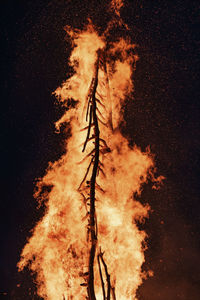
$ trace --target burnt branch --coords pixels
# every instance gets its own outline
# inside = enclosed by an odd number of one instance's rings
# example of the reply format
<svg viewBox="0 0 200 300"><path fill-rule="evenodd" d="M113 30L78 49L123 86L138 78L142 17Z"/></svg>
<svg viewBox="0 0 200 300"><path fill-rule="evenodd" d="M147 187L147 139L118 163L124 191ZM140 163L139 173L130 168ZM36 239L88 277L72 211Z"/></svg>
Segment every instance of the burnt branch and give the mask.
<svg viewBox="0 0 200 300"><path fill-rule="evenodd" d="M83 128L79 131L81 132L86 130L90 127L88 126L87 126ZM95 125L93 124L92 122L91 127Z"/></svg>
<svg viewBox="0 0 200 300"><path fill-rule="evenodd" d="M90 98L87 105L86 118L86 123L88 119L88 117L90 106L91 102L90 104Z"/></svg>
<svg viewBox="0 0 200 300"><path fill-rule="evenodd" d="M83 202L85 206L87 212L87 199L83 193L81 191L80 193L83 198Z"/></svg>
<svg viewBox="0 0 200 300"><path fill-rule="evenodd" d="M88 218L89 214L89 212L87 212L87 214L82 218L82 222L86 220Z"/></svg>
<svg viewBox="0 0 200 300"><path fill-rule="evenodd" d="M106 52L103 52L103 66L104 72L106 75L106 79L107 93L107 97L110 102L111 108L110 106L109 115L109 119L108 123L110 126L110 127L112 130L113 131L112 111L112 107L111 100L110 91L109 80L107 68L106 59Z"/></svg>
<svg viewBox="0 0 200 300"><path fill-rule="evenodd" d="M106 299L109 300L110 300L111 291L110 276L108 272L107 266L104 260L103 255L105 253L101 252L101 248L100 251L98 255L101 260L102 263L104 267L106 277L107 285L107 295Z"/></svg>
<svg viewBox="0 0 200 300"><path fill-rule="evenodd" d="M99 254L98 253L97 259L98 263L99 271L101 282L103 296L103 300L106 300L105 287L105 286L102 273L101 267Z"/></svg>
<svg viewBox="0 0 200 300"><path fill-rule="evenodd" d="M97 184L96 179L100 171L105 177L106 175L103 170L104 165L99 158L100 156L111 151L104 139L100 138L99 123L107 127L109 124L104 123L105 118L97 106L97 102L106 112L106 108L103 103L106 96L102 95L97 92L98 82L98 76L99 68L103 68L106 75L106 82L102 84L108 87L108 76L106 66L105 57L102 50L97 50L97 59L95 65L95 70L88 93L87 100L86 121L90 124L81 130L82 131L87 130L87 134L83 146L82 152L84 152L89 141L93 140L94 149L81 160L79 164L85 161L89 156L91 159L85 174L77 190L81 193L83 200L86 207L87 213L83 220L88 219L87 230L87 240L90 244L89 255L89 262L86 282L81 284L81 286L87 287L87 295L86 299L91 300L96 300L94 285L94 262L96 255L98 228L95 204L96 200L96 192L99 191L104 194L106 192ZM114 287L111 286L110 281L110 276L108 272L107 266L103 257L101 250L97 256L97 260L98 264L103 296L103 300L110 300L111 292L113 300L116 300ZM106 278L106 282L107 292L105 289L105 285L103 275L104 272ZM91 136L91 129L93 129L93 132ZM90 173L91 177L87 179ZM102 267L105 271L102 273ZM107 95L109 95L109 90Z"/></svg>
<svg viewBox="0 0 200 300"><path fill-rule="evenodd" d="M98 172L99 170L105 178L106 176L102 168L99 166L98 168Z"/></svg>
<svg viewBox="0 0 200 300"><path fill-rule="evenodd" d="M101 118L105 120L105 118L102 114L100 110L97 108L97 111Z"/></svg>
<svg viewBox="0 0 200 300"><path fill-rule="evenodd" d="M95 66L95 70L94 81L91 99L92 105L91 104L92 110L92 118L94 125L95 144L94 155L94 161L91 179L90 182L90 231L91 245L89 259L89 266L88 289L88 296L90 300L96 300L96 298L94 288L94 261L96 250L97 240L96 223L95 203L96 179L99 162L99 137L100 133L99 131L98 120L96 112L96 97L95 97L98 84L99 57L100 53L99 51Z"/></svg>
<svg viewBox="0 0 200 300"><path fill-rule="evenodd" d="M91 127L92 121L92 106L90 106L89 121L88 129L86 138L82 152L84 152L88 141L90 136Z"/></svg>
<svg viewBox="0 0 200 300"><path fill-rule="evenodd" d="M99 103L106 111L106 108L104 104L98 99L96 97L96 102Z"/></svg>
<svg viewBox="0 0 200 300"><path fill-rule="evenodd" d="M113 300L116 300L115 287L111 287L111 292Z"/></svg>
<svg viewBox="0 0 200 300"><path fill-rule="evenodd" d="M92 156L93 153L95 153L95 149L94 149L88 154L79 162L76 164L80 164L84 162L88 157Z"/></svg>
<svg viewBox="0 0 200 300"><path fill-rule="evenodd" d="M100 139L100 140L104 145L106 148L109 148L105 140L101 138Z"/></svg>
<svg viewBox="0 0 200 300"><path fill-rule="evenodd" d="M100 192L105 193L105 192L100 186L100 184L99 186L96 182L95 186Z"/></svg>
<svg viewBox="0 0 200 300"><path fill-rule="evenodd" d="M102 125L103 125L107 127L108 127L106 123L102 121L98 116L97 119Z"/></svg>
<svg viewBox="0 0 200 300"><path fill-rule="evenodd" d="M90 170L90 168L94 160L94 156L91 160L86 172L85 175L78 188L79 191L82 185L85 181Z"/></svg>
<svg viewBox="0 0 200 300"><path fill-rule="evenodd" d="M103 101L104 100L104 96L103 96L98 92L96 92L96 93L101 100Z"/></svg>

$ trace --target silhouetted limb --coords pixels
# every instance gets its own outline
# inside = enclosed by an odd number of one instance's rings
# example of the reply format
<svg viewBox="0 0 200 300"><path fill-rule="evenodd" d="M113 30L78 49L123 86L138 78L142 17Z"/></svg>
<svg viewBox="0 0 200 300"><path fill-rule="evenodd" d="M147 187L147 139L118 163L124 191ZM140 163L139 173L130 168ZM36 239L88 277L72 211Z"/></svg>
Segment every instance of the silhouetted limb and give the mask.
<svg viewBox="0 0 200 300"><path fill-rule="evenodd" d="M106 177L106 176L102 168L99 166L98 169L98 175L100 170L100 172L101 172L104 177Z"/></svg>
<svg viewBox="0 0 200 300"><path fill-rule="evenodd" d="M88 141L90 136L91 127L92 121L92 106L90 106L89 121L88 130L86 138L82 152L84 152Z"/></svg>
<svg viewBox="0 0 200 300"><path fill-rule="evenodd" d="M107 127L108 127L106 123L102 121L99 117L97 117L98 121L103 125Z"/></svg>
<svg viewBox="0 0 200 300"><path fill-rule="evenodd" d="M89 141L93 140L94 147L92 151L83 158L78 164L83 163L89 156L91 159L85 174L77 190L81 193L87 212L87 213L83 220L88 219L87 230L87 239L90 244L89 255L89 263L87 275L85 279L86 283L81 283L81 286L87 287L87 295L86 299L91 300L96 300L94 285L94 262L96 253L98 229L95 205L96 197L96 191L98 190L103 193L106 193L96 182L97 175L101 172L105 176L103 169L104 166L99 157L101 153L102 155L111 151L104 139L100 138L99 123L103 124L107 128L110 124L104 122L105 118L102 113L97 107L97 103L103 107L106 112L106 108L102 101L104 102L106 96L102 95L97 92L98 80L98 74L99 68L103 68L106 75L106 84L102 84L108 87L108 74L107 74L105 57L102 50L97 50L97 59L95 65L95 72L91 82L87 98L88 103L85 103L84 112L87 104L86 119L89 123L85 128L81 129L81 131L87 130L86 138L83 147L82 152L84 152ZM101 248L99 253L97 256L103 296L103 300L110 300L111 293L113 300L116 300L115 293L115 288L111 286L110 280L110 276L108 272L107 266L102 255ZM105 274L107 285L107 293L105 289L103 274ZM89 177L88 173L92 173L89 181L87 178ZM112 115L110 118L111 127L112 125ZM91 130L93 127L93 132L91 137ZM105 269L102 275L102 267ZM109 97L109 91L107 95Z"/></svg>
<svg viewBox="0 0 200 300"><path fill-rule="evenodd" d="M102 114L100 110L99 110L97 106L97 110L98 114L102 117L101 118L105 120L105 118Z"/></svg>
<svg viewBox="0 0 200 300"><path fill-rule="evenodd" d="M103 97L104 99L105 97L106 96L101 96L103 95L98 92L96 92L96 93L101 100L104 101Z"/></svg>
<svg viewBox="0 0 200 300"><path fill-rule="evenodd" d="M87 203L89 199L89 197L87 197L84 195L85 194L79 191L82 197L83 197L83 201L87 212Z"/></svg>
<svg viewBox="0 0 200 300"><path fill-rule="evenodd" d="M99 59L100 52L98 52L98 55L95 67L94 81L91 99L92 99L92 118L94 125L95 146L94 151L94 161L91 178L90 181L90 229L91 245L89 259L89 266L88 289L88 294L89 300L96 300L96 298L94 288L94 262L96 250L97 240L96 223L95 202L96 180L97 173L99 162L99 135L100 135L98 123L98 119L96 113L96 96L95 98L98 81Z"/></svg>
<svg viewBox="0 0 200 300"><path fill-rule="evenodd" d="M87 105L86 118L86 123L88 119L89 110L91 107L91 105L90 98Z"/></svg>
<svg viewBox="0 0 200 300"><path fill-rule="evenodd" d="M98 103L106 110L106 108L104 104L98 99L97 98L95 99L97 102Z"/></svg>
<svg viewBox="0 0 200 300"><path fill-rule="evenodd" d="M101 252L101 248L100 250L99 257L101 260L104 267L105 272L106 276L107 284L107 295L106 299L109 300L110 300L111 288L110 280L110 276L108 272L107 266L104 260L103 255L105 253Z"/></svg>
<svg viewBox="0 0 200 300"><path fill-rule="evenodd" d="M100 187L101 186L96 183L95 187L100 191L103 193L105 193L105 191Z"/></svg>
<svg viewBox="0 0 200 300"><path fill-rule="evenodd" d="M81 129L80 128L80 132L88 129L90 127L88 126L85 127ZM94 126L94 122L93 124L92 122L91 127Z"/></svg>
<svg viewBox="0 0 200 300"><path fill-rule="evenodd" d="M103 278L101 267L100 262L100 257L98 253L97 257L98 263L99 271L101 282L102 289L103 295L103 300L106 300L105 287L104 283Z"/></svg>
<svg viewBox="0 0 200 300"><path fill-rule="evenodd" d="M111 287L111 292L113 300L116 300L115 289L115 287Z"/></svg>
<svg viewBox="0 0 200 300"><path fill-rule="evenodd" d="M104 146L107 148L109 148L105 140L101 138L100 137L100 141L103 142Z"/></svg>
<svg viewBox="0 0 200 300"><path fill-rule="evenodd" d="M94 149L88 154L79 162L76 164L81 164L82 163L90 156L94 153L95 153L95 149Z"/></svg>
<svg viewBox="0 0 200 300"><path fill-rule="evenodd" d="M94 160L94 158L93 156L88 167L86 171L85 175L78 188L79 191L82 185L85 181L89 172L91 166Z"/></svg>

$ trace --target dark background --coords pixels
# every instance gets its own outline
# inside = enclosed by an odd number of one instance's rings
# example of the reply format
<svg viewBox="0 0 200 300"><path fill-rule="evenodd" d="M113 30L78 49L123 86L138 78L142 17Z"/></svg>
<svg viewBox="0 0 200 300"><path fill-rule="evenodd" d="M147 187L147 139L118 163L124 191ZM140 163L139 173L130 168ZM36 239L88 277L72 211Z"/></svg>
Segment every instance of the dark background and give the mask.
<svg viewBox="0 0 200 300"><path fill-rule="evenodd" d="M149 144L155 156L158 172L166 177L165 183L159 191L152 191L149 184L144 189L141 202L150 203L152 210L151 216L143 226L149 235L149 249L146 253L146 262L143 269L154 269L154 277L146 280L139 290L138 295L140 300L200 300L200 215L199 188L199 75L199 12L200 6L199 1L142 1L127 1L121 13L122 17L131 29L131 38L138 46L138 53L140 57L135 75L135 87L134 100L130 99L125 108L126 127L122 127L124 134L128 136L131 143L135 143L144 150ZM1 224L0 228L1 246L1 268L0 294L2 299L40 299L34 294L35 288L27 272L17 273L16 265L21 251L32 228L42 214L42 210L36 210L37 204L32 195L36 178L43 176L48 163L57 159L62 155L64 134L55 134L54 123L62 113L62 109L58 106L52 93L68 75L67 59L70 53L70 43L65 38L64 25L70 25L82 29L89 15L97 25L104 27L110 16L105 7L105 1L23 0L1 0L1 56L2 83L1 92L1 184Z"/></svg>

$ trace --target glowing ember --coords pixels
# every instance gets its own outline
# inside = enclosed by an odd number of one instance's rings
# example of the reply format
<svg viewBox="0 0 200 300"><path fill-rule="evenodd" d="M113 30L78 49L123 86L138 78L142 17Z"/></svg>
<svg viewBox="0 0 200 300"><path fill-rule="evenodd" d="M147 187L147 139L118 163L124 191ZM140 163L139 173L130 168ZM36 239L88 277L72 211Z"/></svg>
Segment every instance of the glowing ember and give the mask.
<svg viewBox="0 0 200 300"><path fill-rule="evenodd" d="M149 206L144 206L133 198L134 193L140 194L142 185L150 178L154 181L158 181L162 178L155 179L153 175L154 163L148 150L145 154L137 147L130 148L127 141L120 132L119 125L123 118L121 111L121 106L127 95L131 93L133 89L132 77L133 67L138 59L134 52L134 45L127 39L120 39L111 43L106 35L99 36L91 24L83 31L74 31L69 28L66 29L73 42L73 49L69 63L74 67L74 75L65 82L55 93L59 101L67 107L75 100L73 105L56 124L57 130L64 123L70 123L71 129L71 137L67 140L66 153L55 164L50 164L45 176L38 184L38 196L44 186L52 186L46 205L46 212L43 218L36 226L31 237L22 252L21 260L18 265L21 271L28 263L31 270L37 273L38 294L45 299L53 300L58 299L121 299L135 299L136 291L144 276L141 272L141 267L144 261L144 242L146 234L137 228L136 222L148 216ZM122 1L111 1L117 15L119 16L119 10L122 5Z"/></svg>

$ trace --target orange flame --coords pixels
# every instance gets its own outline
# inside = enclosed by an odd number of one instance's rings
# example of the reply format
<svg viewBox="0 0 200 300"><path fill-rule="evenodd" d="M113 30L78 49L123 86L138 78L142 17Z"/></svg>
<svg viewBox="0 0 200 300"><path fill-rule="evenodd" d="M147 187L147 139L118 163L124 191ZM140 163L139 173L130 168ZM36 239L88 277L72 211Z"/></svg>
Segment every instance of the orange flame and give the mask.
<svg viewBox="0 0 200 300"><path fill-rule="evenodd" d="M134 193L141 194L142 184L146 183L149 177L154 181L158 181L162 178L155 179L153 175L154 162L148 150L145 154L137 146L129 147L127 139L120 134L119 125L122 120L121 106L127 95L131 93L133 89L132 76L133 66L137 60L137 56L133 54L134 45L129 40L121 39L107 46L105 37L100 37L90 24L86 30L73 32L69 27L67 30L73 41L73 49L69 63L74 67L74 75L65 82L55 92L58 99L65 105L70 98L77 101L76 106L67 111L56 124L58 131L61 124L70 121L71 135L66 144L66 152L57 162L50 164L44 178L39 182L37 197L43 186L52 186L46 205L46 212L44 216L36 226L31 237L22 252L21 259L18 265L20 271L27 265L37 274L38 294L45 299L53 300L58 299L86 299L86 290L83 283L88 269L88 260L89 254L87 238L87 204L79 191L84 191L85 183L80 187L89 163L89 154L93 148L93 140L89 141L84 155L82 151L86 133L82 129L88 126L85 117L89 92L98 50L106 51L106 69L99 68L99 82L96 93L102 105L97 103L101 122L99 122L100 136L107 143L101 147L101 159L103 172L99 172L97 179L97 188L96 211L98 227L98 245L105 252L104 256L111 279L111 284L115 286L116 299L136 299L136 291L144 276L141 271L141 267L144 262L144 243L146 236L145 232L138 229L135 223L148 216L149 206L144 206L133 198ZM95 258L94 270L95 276L95 291L97 299L102 299L101 281L99 277L97 259ZM121 1L117 1L119 9Z"/></svg>

